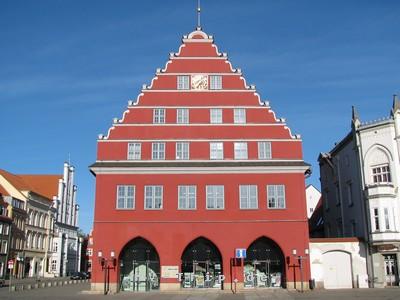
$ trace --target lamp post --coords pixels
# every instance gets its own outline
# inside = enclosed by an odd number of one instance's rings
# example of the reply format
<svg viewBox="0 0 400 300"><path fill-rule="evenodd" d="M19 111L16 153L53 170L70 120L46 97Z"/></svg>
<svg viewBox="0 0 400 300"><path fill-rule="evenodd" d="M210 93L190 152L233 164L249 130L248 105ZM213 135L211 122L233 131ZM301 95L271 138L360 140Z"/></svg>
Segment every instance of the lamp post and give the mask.
<svg viewBox="0 0 400 300"><path fill-rule="evenodd" d="M303 260L306 260L309 253L309 249L308 248L304 250L304 255L297 255L297 251L298 250L294 249L292 251L293 256L297 258L298 262L298 264L300 272L301 290L302 294L304 291L303 274Z"/></svg>
<svg viewBox="0 0 400 300"><path fill-rule="evenodd" d="M102 253L101 249L98 253L99 262L104 272L104 295L106 295L109 291L109 270L115 270L117 261L115 257L115 252L111 250L110 257L111 258L104 258L102 254Z"/></svg>

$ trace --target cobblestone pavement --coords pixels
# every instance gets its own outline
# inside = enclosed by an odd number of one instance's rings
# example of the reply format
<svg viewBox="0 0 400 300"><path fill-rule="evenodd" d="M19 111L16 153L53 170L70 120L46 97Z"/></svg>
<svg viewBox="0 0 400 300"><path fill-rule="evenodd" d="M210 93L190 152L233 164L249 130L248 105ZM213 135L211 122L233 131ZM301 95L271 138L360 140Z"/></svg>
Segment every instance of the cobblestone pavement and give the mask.
<svg viewBox="0 0 400 300"><path fill-rule="evenodd" d="M282 300L286 299L291 300L304 299L308 299L312 300L316 299L329 300L333 299L348 300L370 300L374 299L385 300L400 300L400 288L380 289L363 289L341 290L321 290L309 291L302 293L278 289L270 290L259 290L247 291L236 294L233 294L229 291L223 291L207 290L172 292L129 293L121 293L114 295L110 295L94 294L89 291L89 284L84 283L80 284L30 290L15 292L9 292L7 287L0 288L0 300L14 299L29 300L64 300L81 299L86 300L103 299L116 300L120 299L169 300L201 300L205 299L216 300L250 300L265 299Z"/></svg>

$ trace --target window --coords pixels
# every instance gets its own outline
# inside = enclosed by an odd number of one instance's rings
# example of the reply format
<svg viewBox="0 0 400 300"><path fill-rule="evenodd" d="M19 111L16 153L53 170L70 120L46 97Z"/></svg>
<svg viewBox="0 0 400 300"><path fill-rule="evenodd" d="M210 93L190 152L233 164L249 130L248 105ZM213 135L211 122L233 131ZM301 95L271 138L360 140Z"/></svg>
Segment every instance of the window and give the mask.
<svg viewBox="0 0 400 300"><path fill-rule="evenodd" d="M7 240L2 240L1 245L0 253L5 254L7 253Z"/></svg>
<svg viewBox="0 0 400 300"><path fill-rule="evenodd" d="M153 123L158 124L166 123L165 122L165 109L161 108L157 108L153 110Z"/></svg>
<svg viewBox="0 0 400 300"><path fill-rule="evenodd" d="M385 228L386 230L390 230L389 214L389 212L388 208L384 208L384 212Z"/></svg>
<svg viewBox="0 0 400 300"><path fill-rule="evenodd" d="M181 76L177 76L177 89L180 90L188 90L189 88L189 76L187 75L179 75Z"/></svg>
<svg viewBox="0 0 400 300"><path fill-rule="evenodd" d="M224 186L222 185L209 185L207 186L206 187L206 208L209 209L224 209Z"/></svg>
<svg viewBox="0 0 400 300"><path fill-rule="evenodd" d="M329 209L329 191L327 190L325 190L324 195L325 193L324 200L324 207L327 212Z"/></svg>
<svg viewBox="0 0 400 300"><path fill-rule="evenodd" d="M128 160L140 160L141 158L141 143L129 143L128 146Z"/></svg>
<svg viewBox="0 0 400 300"><path fill-rule="evenodd" d="M336 200L336 204L337 206L341 205L341 200L340 189L338 181L337 183L335 183Z"/></svg>
<svg viewBox="0 0 400 300"><path fill-rule="evenodd" d="M221 142L211 142L210 145L210 159L214 160L223 159L223 143Z"/></svg>
<svg viewBox="0 0 400 300"><path fill-rule="evenodd" d="M329 223L326 223L326 227L325 225L326 231L326 237L330 237L331 235L331 227Z"/></svg>
<svg viewBox="0 0 400 300"><path fill-rule="evenodd" d="M93 253L93 248L87 248L87 254L86 252L87 256L92 257Z"/></svg>
<svg viewBox="0 0 400 300"><path fill-rule="evenodd" d="M152 143L152 159L155 160L164 160L165 158L165 143L155 142L157 143Z"/></svg>
<svg viewBox="0 0 400 300"><path fill-rule="evenodd" d="M31 244L31 234L32 233L28 232L26 240L26 247L29 248L30 248Z"/></svg>
<svg viewBox="0 0 400 300"><path fill-rule="evenodd" d="M145 186L145 209L162 209L163 195L163 187L161 186Z"/></svg>
<svg viewBox="0 0 400 300"><path fill-rule="evenodd" d="M240 209L257 209L258 207L257 190L257 186L255 185L240 185L239 190L240 188Z"/></svg>
<svg viewBox="0 0 400 300"><path fill-rule="evenodd" d="M389 165L387 164L388 165L377 166L372 168L373 180L374 183L387 183L391 182L391 178Z"/></svg>
<svg viewBox="0 0 400 300"><path fill-rule="evenodd" d="M188 124L189 122L189 109L185 108L181 108L177 109L177 123L180 124Z"/></svg>
<svg viewBox="0 0 400 300"><path fill-rule="evenodd" d="M235 142L234 145L234 155L235 159L246 159L248 158L247 147L247 143L243 142Z"/></svg>
<svg viewBox="0 0 400 300"><path fill-rule="evenodd" d="M210 109L210 123L215 124L221 124L222 122L222 109L218 108L214 108Z"/></svg>
<svg viewBox="0 0 400 300"><path fill-rule="evenodd" d="M51 270L52 272L56 272L57 270L57 260L52 260L51 263Z"/></svg>
<svg viewBox="0 0 400 300"><path fill-rule="evenodd" d="M282 209L286 207L285 200L285 186L283 185L268 185L267 187L268 207L268 208L275 209Z"/></svg>
<svg viewBox="0 0 400 300"><path fill-rule="evenodd" d="M351 223L351 234L353 237L356 236L356 224L355 220L352 220Z"/></svg>
<svg viewBox="0 0 400 300"><path fill-rule="evenodd" d="M6 235L10 234L9 233L9 225L8 224L4 224L3 230L3 234Z"/></svg>
<svg viewBox="0 0 400 300"><path fill-rule="evenodd" d="M379 231L380 230L379 217L379 212L378 208L374 208L373 211L375 230L375 231Z"/></svg>
<svg viewBox="0 0 400 300"><path fill-rule="evenodd" d="M353 204L353 197L352 184L350 181L347 185L347 192L348 202L348 206L352 206Z"/></svg>
<svg viewBox="0 0 400 300"><path fill-rule="evenodd" d="M117 188L117 209L134 209L135 205L135 186L131 185L118 185Z"/></svg>
<svg viewBox="0 0 400 300"><path fill-rule="evenodd" d="M242 123L240 124L246 123L246 112L244 108L238 108L234 109L234 123Z"/></svg>
<svg viewBox="0 0 400 300"><path fill-rule="evenodd" d="M258 142L258 158L261 159L271 159L271 142L267 142L263 141L265 142Z"/></svg>
<svg viewBox="0 0 400 300"><path fill-rule="evenodd" d="M338 237L343 237L343 228L342 219L337 219L337 231Z"/></svg>
<svg viewBox="0 0 400 300"><path fill-rule="evenodd" d="M188 160L189 158L189 143L187 142L177 142L176 145L176 159L179 160Z"/></svg>
<svg viewBox="0 0 400 300"><path fill-rule="evenodd" d="M222 89L222 76L220 75L210 75L210 89L213 90L217 90Z"/></svg>
<svg viewBox="0 0 400 300"><path fill-rule="evenodd" d="M58 243L56 242L54 242L53 251L56 252L58 251Z"/></svg>
<svg viewBox="0 0 400 300"><path fill-rule="evenodd" d="M178 186L178 208L181 209L196 209L196 186L192 185L187 185L189 186Z"/></svg>

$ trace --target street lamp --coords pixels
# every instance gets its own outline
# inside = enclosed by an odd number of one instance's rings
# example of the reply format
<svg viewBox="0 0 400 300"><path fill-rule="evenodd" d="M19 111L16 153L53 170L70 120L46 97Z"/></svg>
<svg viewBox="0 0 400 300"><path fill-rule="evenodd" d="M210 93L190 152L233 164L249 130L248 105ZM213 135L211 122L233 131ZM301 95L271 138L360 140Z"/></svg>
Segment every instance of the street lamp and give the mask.
<svg viewBox="0 0 400 300"><path fill-rule="evenodd" d="M115 252L112 250L110 253L110 258L104 258L101 249L98 253L99 262L104 272L104 295L106 295L109 291L109 279L110 281L109 274L109 270L115 270L117 261L115 257Z"/></svg>
<svg viewBox="0 0 400 300"><path fill-rule="evenodd" d="M305 249L304 250L305 255L297 255L297 251L298 250L294 249L292 251L293 256L297 258L298 262L298 264L300 272L301 290L302 294L304 291L303 274L303 260L306 260L309 253L309 249L307 248Z"/></svg>

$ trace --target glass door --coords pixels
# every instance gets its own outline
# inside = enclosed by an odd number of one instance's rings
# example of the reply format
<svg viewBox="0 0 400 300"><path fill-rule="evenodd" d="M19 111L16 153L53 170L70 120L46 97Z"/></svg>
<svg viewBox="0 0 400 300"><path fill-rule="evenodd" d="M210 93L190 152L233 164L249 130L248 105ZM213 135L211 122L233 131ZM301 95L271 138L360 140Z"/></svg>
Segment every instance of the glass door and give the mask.
<svg viewBox="0 0 400 300"><path fill-rule="evenodd" d="M399 282L397 264L396 254L391 254L389 255L384 255L385 271L386 286L398 286Z"/></svg>

